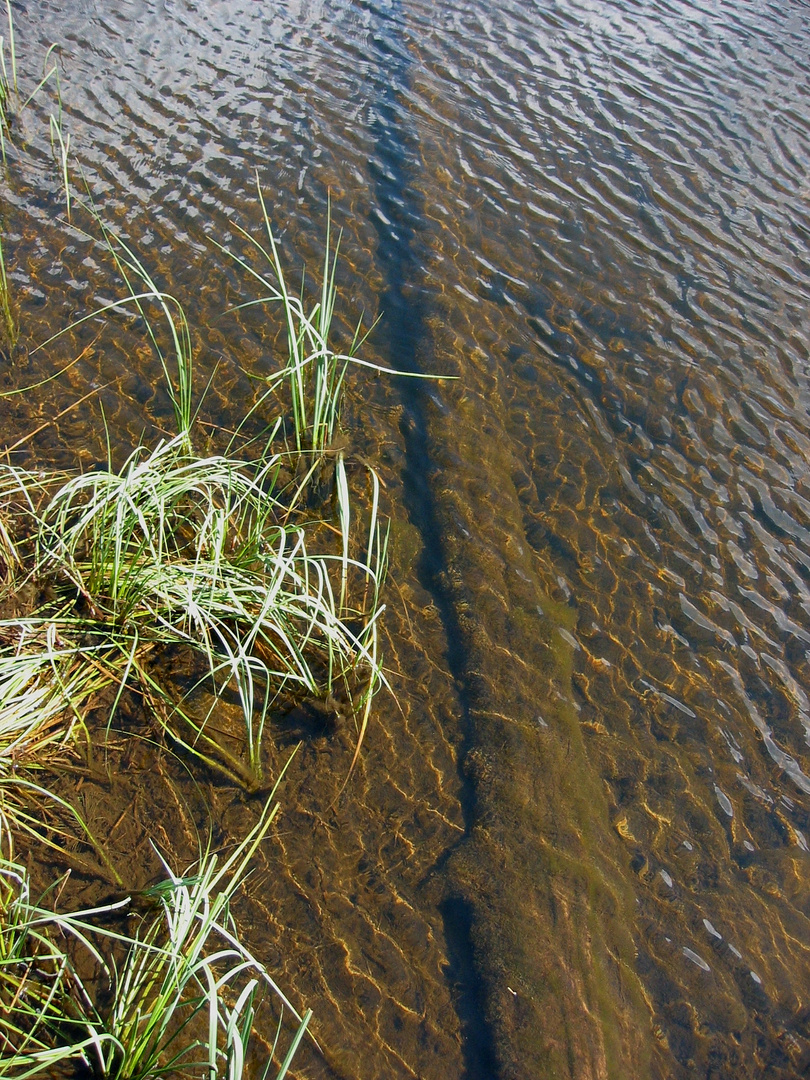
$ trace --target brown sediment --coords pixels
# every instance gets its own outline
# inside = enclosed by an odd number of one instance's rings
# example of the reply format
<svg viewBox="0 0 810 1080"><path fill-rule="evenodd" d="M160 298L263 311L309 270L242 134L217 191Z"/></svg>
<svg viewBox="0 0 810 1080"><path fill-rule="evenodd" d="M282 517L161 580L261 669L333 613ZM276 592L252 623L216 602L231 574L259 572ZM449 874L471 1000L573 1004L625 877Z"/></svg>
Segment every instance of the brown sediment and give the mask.
<svg viewBox="0 0 810 1080"><path fill-rule="evenodd" d="M513 544L511 562L482 558L458 531L446 537L447 583L464 637L469 728L462 768L473 788L469 832L448 863L448 888L466 900L471 912L471 946L486 988L486 1010L491 1026L501 1076L643 1077L650 1075L652 1019L637 973L633 936L634 894L627 882L628 861L612 830L604 787L585 748L580 718L571 696L576 611L548 595L527 553L521 559L512 541L523 534L523 509L510 481L516 464L504 456L487 458L481 478L499 476L488 497L486 521ZM470 504L446 488L438 496L442 514L472 524ZM463 428L471 432L498 421L479 407ZM471 452L456 444L466 461L475 460Z"/></svg>

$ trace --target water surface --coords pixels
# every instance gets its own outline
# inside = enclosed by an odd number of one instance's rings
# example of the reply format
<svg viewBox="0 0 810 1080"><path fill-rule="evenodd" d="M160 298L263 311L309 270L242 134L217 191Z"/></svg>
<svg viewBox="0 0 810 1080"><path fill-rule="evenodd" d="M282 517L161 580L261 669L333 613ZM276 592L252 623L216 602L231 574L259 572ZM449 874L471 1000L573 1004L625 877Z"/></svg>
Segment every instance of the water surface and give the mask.
<svg viewBox="0 0 810 1080"><path fill-rule="evenodd" d="M400 706L381 697L360 770L334 814L327 809L350 760L350 741L311 732L285 792L283 821L243 907L251 942L297 1001L314 1007L322 1053L305 1048L298 1075L316 1078L797 1077L810 1064L810 751L810 314L810 12L805 4L496 0L251 3L247 0L46 0L15 6L23 75L35 83L48 44L59 41L67 128L97 203L186 307L197 333L200 382L218 368L205 419L233 427L253 386L243 373L271 362L278 329L265 313L222 314L252 293L211 242L238 243L233 221L258 231L257 174L292 264L318 265L329 197L344 234L341 285L346 323L383 314L364 355L400 369L458 377L436 384L355 377L345 417L355 452L380 467L393 528L386 652ZM30 131L40 156L6 199L6 226L25 333L33 342L115 291L99 252L59 220L65 208L43 134ZM93 463L106 455L99 400L120 454L169 417L156 363L131 327L97 344L89 324L77 335L88 353L35 407L44 420L92 388L99 393L25 446L38 460ZM241 833L255 806L211 780L214 815L223 835ZM64 344L6 374L13 384L53 364ZM9 432L28 431L30 413L8 407ZM277 730L273 752L280 762L294 733Z"/></svg>

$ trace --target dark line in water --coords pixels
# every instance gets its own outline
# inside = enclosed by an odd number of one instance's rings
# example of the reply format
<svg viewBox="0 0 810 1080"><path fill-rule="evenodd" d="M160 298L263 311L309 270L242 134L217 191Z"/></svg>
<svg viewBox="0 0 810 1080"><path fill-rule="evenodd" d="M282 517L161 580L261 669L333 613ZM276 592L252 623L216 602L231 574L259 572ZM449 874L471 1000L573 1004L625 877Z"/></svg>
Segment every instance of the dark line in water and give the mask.
<svg viewBox="0 0 810 1080"><path fill-rule="evenodd" d="M461 1024L465 1070L465 1080L493 1080L497 1075L496 1057L490 1027L480 1019L485 1013L481 981L474 967L472 937L473 910L471 904L463 899L454 897L446 900L440 906L449 958L449 965L446 976L451 986L456 1011Z"/></svg>
<svg viewBox="0 0 810 1080"><path fill-rule="evenodd" d="M419 359L420 347L428 340L426 307L420 286L421 265L414 251L416 237L412 221L425 219L408 184L417 157L418 140L403 124L404 109L399 103L407 84L405 63L401 61L387 70L385 89L375 101L376 118L372 128L377 143L377 157L383 167L370 163L374 194L387 222L378 214L372 218L379 237L377 260L387 285L382 300L389 363L398 370L423 374L425 370ZM417 569L421 582L434 598L445 630L447 666L454 680L462 715L465 739L470 735L470 704L466 653L462 643L462 632L446 580L447 567L438 512L430 481L433 465L429 449L428 396L419 380L402 380L399 384L406 413L400 427L405 445L404 500L410 520L422 536L423 546ZM462 808L468 829L475 815L474 794L471 783L463 776ZM372 44L387 57L400 54L376 38Z"/></svg>
<svg viewBox="0 0 810 1080"><path fill-rule="evenodd" d="M376 144L375 161L370 163L374 195L381 212L372 217L378 236L377 260L387 286L382 299L389 365L401 371L425 373L420 354L429 340L426 305L421 285L422 268L416 252L416 235L413 223L424 221L422 208L409 181L419 165L419 141L407 119L406 99L410 64L406 45L386 40L385 31L401 34L402 12L398 3L370 42L385 69L374 105L375 118L372 129ZM404 417L401 427L405 450L403 477L404 501L410 520L422 537L422 552L416 569L420 580L435 602L445 632L447 667L454 681L462 722L462 744L460 748L461 807L466 827L465 840L476 816L476 791L463 769L472 742L471 697L462 631L446 580L447 566L439 514L430 481L434 468L429 448L428 395L417 380L401 380ZM447 975L461 1025L465 1067L464 1080L491 1080L496 1076L494 1040L484 1007L484 987L476 964L472 936L473 911L468 901L449 895L440 905L450 962ZM434 864L432 876L439 874L459 844L447 849Z"/></svg>

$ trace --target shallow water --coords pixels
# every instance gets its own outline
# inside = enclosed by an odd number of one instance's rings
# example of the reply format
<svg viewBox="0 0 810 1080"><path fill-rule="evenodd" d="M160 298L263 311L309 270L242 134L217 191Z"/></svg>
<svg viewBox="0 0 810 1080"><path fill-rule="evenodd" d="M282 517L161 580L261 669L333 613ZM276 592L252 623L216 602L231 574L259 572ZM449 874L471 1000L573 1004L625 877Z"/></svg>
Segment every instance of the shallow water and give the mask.
<svg viewBox="0 0 810 1080"><path fill-rule="evenodd" d="M98 204L185 306L198 333L198 385L218 369L204 418L227 427L237 423L252 385L242 371L268 364L277 331L261 312L222 313L253 294L211 242L238 243L233 221L258 231L257 172L291 262L318 265L329 197L344 235L341 287L346 324L383 315L363 355L398 368L457 377L430 384L355 376L345 417L355 452L379 466L394 527L386 653L401 707L381 697L359 771L334 814L327 809L350 760L351 737L310 731L285 789L283 821L241 912L252 943L296 1001L313 1006L322 1051L303 1049L300 1077L796 1077L810 1067L810 678L810 277L810 9L803 3L556 2L253 3L248 0L43 0L15 5L22 78L35 85L48 44L59 42L66 127ZM76 332L83 359L29 404L3 406L9 443L93 389L96 395L24 445L35 460L90 465L106 456L100 401L118 455L170 417L154 357L125 323L99 340L91 323ZM116 290L98 250L59 220L65 204L36 111L27 116L35 163L5 195L7 244L26 342L38 341ZM220 835L241 834L257 808L212 779L209 794ZM19 386L77 352L75 339L17 359L4 381ZM156 804L143 796L139 819L145 832L159 827ZM279 762L298 733L278 730L272 753Z"/></svg>

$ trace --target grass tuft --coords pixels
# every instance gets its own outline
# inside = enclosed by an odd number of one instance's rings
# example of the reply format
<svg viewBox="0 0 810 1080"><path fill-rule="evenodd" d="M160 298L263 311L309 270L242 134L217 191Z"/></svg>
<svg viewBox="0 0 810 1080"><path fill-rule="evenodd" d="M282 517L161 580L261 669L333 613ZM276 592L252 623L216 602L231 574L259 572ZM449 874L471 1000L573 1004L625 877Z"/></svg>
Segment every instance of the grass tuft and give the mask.
<svg viewBox="0 0 810 1080"><path fill-rule="evenodd" d="M263 996L275 998L280 1020L286 1012L295 1023L286 1049L277 1042L264 1065L263 1076L283 1080L312 1015L308 1009L301 1017L259 960L242 943L229 905L246 877L254 852L266 835L278 811L274 788L256 825L225 860L209 850L189 872L178 876L162 858L166 879L142 896L137 931L132 935L116 929L111 917L134 913L131 896L73 913L61 913L32 900L28 871L14 860L7 843L0 859L0 1076L15 1080L53 1073L58 1066L80 1066L105 1080L145 1080L161 1076L198 1075L239 1080L244 1074L256 1010ZM89 970L98 972L90 983L80 972Z"/></svg>

